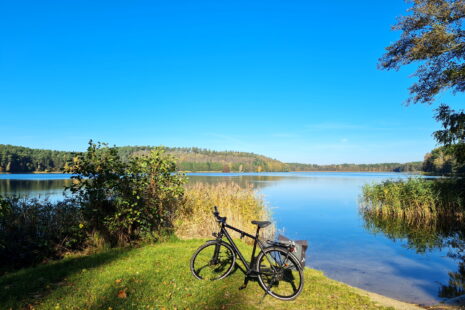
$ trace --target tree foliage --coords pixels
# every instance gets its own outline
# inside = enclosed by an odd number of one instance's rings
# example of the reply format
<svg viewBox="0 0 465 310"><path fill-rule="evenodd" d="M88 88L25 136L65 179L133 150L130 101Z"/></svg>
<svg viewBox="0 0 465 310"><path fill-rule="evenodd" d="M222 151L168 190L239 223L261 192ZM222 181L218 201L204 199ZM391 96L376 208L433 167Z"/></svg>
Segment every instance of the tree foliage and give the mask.
<svg viewBox="0 0 465 310"><path fill-rule="evenodd" d="M90 231L97 232L109 242L122 245L137 239L144 235L153 235L171 227L176 208L182 196L184 179L182 175L175 173L176 167L174 160L160 148L153 149L150 153L130 158L128 161L124 161L118 153L118 149L101 143L96 144L91 141L86 152L76 157L68 172L75 174L70 189L81 205L83 214Z"/></svg>
<svg viewBox="0 0 465 310"><path fill-rule="evenodd" d="M465 2L461 0L414 0L407 16L401 17L392 29L402 31L400 39L387 47L387 53L380 59L379 66L384 69L398 69L402 66L413 63L420 64L415 75L419 80L411 86L409 102L416 103L430 103L434 101L436 95L442 91L449 89L455 92L463 92L465 88L465 30L464 26L465 14Z"/></svg>
<svg viewBox="0 0 465 310"><path fill-rule="evenodd" d="M425 155L422 167L422 170L427 173L435 175L452 175L456 174L463 173L463 169L459 165L453 154L447 151L447 148L443 147L439 147L434 149L430 152Z"/></svg>
<svg viewBox="0 0 465 310"><path fill-rule="evenodd" d="M24 147L8 145L0 145L0 172L58 172L63 171L64 168L72 159L75 153L69 152L35 149Z"/></svg>
<svg viewBox="0 0 465 310"><path fill-rule="evenodd" d="M465 166L465 113L462 111L456 111L445 105L441 105L437 111L436 120L440 122L443 128L443 129L435 132L434 135L437 141L445 146L445 151L454 158L458 165L457 170L463 173Z"/></svg>

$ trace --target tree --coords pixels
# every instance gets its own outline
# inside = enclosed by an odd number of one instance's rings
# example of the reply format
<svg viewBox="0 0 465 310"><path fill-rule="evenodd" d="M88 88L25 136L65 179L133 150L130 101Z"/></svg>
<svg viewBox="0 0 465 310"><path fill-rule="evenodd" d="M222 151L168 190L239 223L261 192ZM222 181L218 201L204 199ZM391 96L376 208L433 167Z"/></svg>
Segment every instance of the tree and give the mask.
<svg viewBox="0 0 465 310"><path fill-rule="evenodd" d="M379 59L379 68L384 69L398 69L402 66L413 63L419 64L415 75L419 79L410 88L410 97L407 103L433 103L437 95L441 92L449 90L454 93L465 92L465 0L413 0L409 15L400 18L393 29L402 31L400 39L387 47L387 52ZM443 129L434 133L435 139L441 144L445 145L448 153L454 156L459 165L465 165L465 115L463 111L456 111L443 104L436 111L435 119L442 123Z"/></svg>
<svg viewBox="0 0 465 310"><path fill-rule="evenodd" d="M408 101L412 103L432 103L439 92L450 89L455 92L463 92L465 88L465 31L463 22L465 18L465 2L461 0L414 0L412 6L409 10L411 14L401 17L393 29L402 31L400 39L387 47L387 52L380 58L379 67L383 69L399 69L401 66L417 62L419 66L415 74L418 78L417 82L412 85L410 89L411 96Z"/></svg>
<svg viewBox="0 0 465 310"><path fill-rule="evenodd" d="M231 172L231 169L229 165L225 164L224 166L223 164L223 173L227 173Z"/></svg>
<svg viewBox="0 0 465 310"><path fill-rule="evenodd" d="M457 162L459 167L457 168L458 172L463 173L465 169L465 113L462 111L455 111L445 105L441 105L437 111L436 120L442 123L443 130L439 130L434 133L436 140L446 146L445 151L452 156Z"/></svg>

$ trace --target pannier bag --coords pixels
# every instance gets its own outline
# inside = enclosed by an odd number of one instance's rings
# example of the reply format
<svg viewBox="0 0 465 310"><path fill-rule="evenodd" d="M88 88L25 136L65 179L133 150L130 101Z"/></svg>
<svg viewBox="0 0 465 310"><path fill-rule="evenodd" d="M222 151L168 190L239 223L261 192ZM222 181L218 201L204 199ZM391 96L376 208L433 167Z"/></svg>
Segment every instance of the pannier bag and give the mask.
<svg viewBox="0 0 465 310"><path fill-rule="evenodd" d="M303 268L304 266L305 268L306 257L306 253L308 246L308 244L307 240L297 240L293 242L295 242L296 250L293 254L298 258ZM282 243L288 243L292 242L292 240L282 235L278 235L278 241Z"/></svg>

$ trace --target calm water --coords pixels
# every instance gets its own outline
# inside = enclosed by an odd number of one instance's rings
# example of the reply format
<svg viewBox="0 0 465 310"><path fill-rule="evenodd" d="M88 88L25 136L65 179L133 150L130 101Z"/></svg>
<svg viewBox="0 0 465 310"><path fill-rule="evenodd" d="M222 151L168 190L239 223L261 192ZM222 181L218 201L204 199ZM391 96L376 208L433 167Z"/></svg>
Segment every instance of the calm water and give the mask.
<svg viewBox="0 0 465 310"><path fill-rule="evenodd" d="M358 211L358 200L363 184L377 182L387 179L407 178L407 175L390 173L250 173L242 174L207 173L189 175L190 182L210 182L233 181L243 185L253 184L263 195L271 209L279 230L289 237L295 239L305 239L309 241L308 266L321 270L329 277L349 284L401 300L424 304L430 304L441 300L438 293L450 280L449 272L456 272L461 261L449 257L450 248L445 246L420 253L414 248L408 247L406 238L390 239L381 232L376 234L372 233ZM35 196L51 196L53 200L63 196L63 187L68 184L67 175L48 174L38 175L0 175L0 194L15 194Z"/></svg>

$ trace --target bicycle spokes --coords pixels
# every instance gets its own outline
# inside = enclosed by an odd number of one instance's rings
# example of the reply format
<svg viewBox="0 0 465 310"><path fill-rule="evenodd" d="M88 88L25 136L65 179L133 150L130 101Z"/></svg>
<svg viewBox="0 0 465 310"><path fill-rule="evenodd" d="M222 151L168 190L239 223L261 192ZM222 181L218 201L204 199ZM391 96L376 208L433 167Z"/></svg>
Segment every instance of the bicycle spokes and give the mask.
<svg viewBox="0 0 465 310"><path fill-rule="evenodd" d="M192 271L199 279L214 280L219 279L226 275L230 271L235 260L234 255L230 249L223 245L219 246L216 244L210 244L201 249L194 258L192 262Z"/></svg>
<svg viewBox="0 0 465 310"><path fill-rule="evenodd" d="M266 290L279 298L291 298L299 292L301 287L302 278L299 267L294 259L290 258L289 253L283 250L271 250L261 257L259 264L259 274Z"/></svg>

